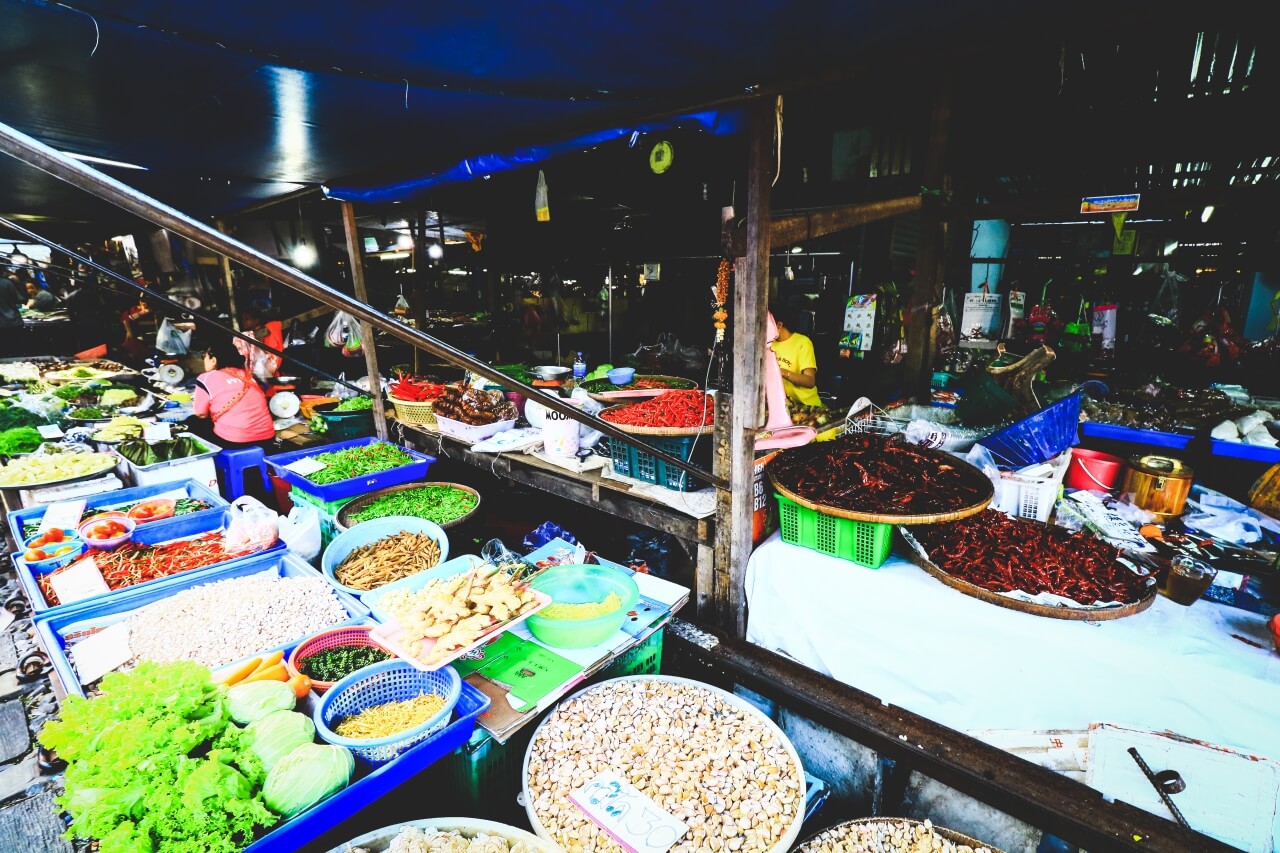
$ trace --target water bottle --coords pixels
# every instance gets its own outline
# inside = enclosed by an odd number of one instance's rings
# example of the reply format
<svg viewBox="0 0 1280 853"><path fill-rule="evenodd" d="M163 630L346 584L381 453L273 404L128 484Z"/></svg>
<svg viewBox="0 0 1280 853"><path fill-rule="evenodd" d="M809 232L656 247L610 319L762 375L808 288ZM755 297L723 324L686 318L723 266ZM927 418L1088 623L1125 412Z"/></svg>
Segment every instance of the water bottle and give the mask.
<svg viewBox="0 0 1280 853"><path fill-rule="evenodd" d="M581 352L578 352L572 367L572 373L575 383L584 380L587 374L587 367L585 361Z"/></svg>

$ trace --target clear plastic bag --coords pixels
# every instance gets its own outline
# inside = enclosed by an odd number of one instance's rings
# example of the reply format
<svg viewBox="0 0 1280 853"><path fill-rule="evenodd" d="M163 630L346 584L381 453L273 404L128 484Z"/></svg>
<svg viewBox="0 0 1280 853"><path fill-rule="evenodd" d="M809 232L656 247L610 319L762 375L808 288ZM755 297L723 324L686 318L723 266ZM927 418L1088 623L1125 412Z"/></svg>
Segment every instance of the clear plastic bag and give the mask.
<svg viewBox="0 0 1280 853"><path fill-rule="evenodd" d="M228 554L243 554L259 552L273 546L279 540L279 515L251 496L243 496L232 502L229 511L229 519L223 537L224 548Z"/></svg>
<svg viewBox="0 0 1280 853"><path fill-rule="evenodd" d="M166 316L161 322L158 328L155 343L155 348L170 355L184 355L188 353L193 330L182 330Z"/></svg>
<svg viewBox="0 0 1280 853"><path fill-rule="evenodd" d="M322 542L319 512L315 507L303 504L299 504L294 506L287 517L278 517L279 538L286 543L290 550L304 560L311 562L320 554Z"/></svg>

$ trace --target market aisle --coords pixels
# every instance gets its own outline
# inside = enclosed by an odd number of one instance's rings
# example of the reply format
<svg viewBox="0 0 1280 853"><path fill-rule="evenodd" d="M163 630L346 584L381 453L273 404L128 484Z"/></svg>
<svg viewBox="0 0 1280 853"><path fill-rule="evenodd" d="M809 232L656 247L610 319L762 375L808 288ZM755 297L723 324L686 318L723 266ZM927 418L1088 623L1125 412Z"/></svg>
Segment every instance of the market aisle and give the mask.
<svg viewBox="0 0 1280 853"><path fill-rule="evenodd" d="M1280 701L1280 666L1262 616L1204 600L1187 609L1158 596L1148 611L1120 620L1096 623L1049 619L996 607L948 588L905 559L895 556L875 571L785 543L776 534L752 554L746 580L749 609L748 639L891 703L961 731L989 729L1083 729L1098 721L1166 731L1280 759L1280 730L1274 725ZM1233 633L1263 645L1257 649L1233 637Z"/></svg>

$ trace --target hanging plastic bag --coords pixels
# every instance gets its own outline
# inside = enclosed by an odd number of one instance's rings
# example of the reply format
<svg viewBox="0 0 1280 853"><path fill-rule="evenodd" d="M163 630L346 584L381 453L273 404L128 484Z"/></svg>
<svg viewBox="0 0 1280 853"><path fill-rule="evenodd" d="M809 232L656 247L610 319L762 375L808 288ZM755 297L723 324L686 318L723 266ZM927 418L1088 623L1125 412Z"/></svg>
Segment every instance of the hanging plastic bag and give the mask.
<svg viewBox="0 0 1280 853"><path fill-rule="evenodd" d="M550 220L548 190L544 172L539 170L537 184L535 195L535 206L536 220L539 222L545 222Z"/></svg>
<svg viewBox="0 0 1280 853"><path fill-rule="evenodd" d="M171 355L184 355L188 353L193 330L183 330L166 317L161 322L158 328L155 344L156 349Z"/></svg>
<svg viewBox="0 0 1280 853"><path fill-rule="evenodd" d="M362 354L362 343L357 320L347 312L337 310L325 334L325 344L332 348L339 348L345 356L354 357Z"/></svg>
<svg viewBox="0 0 1280 853"><path fill-rule="evenodd" d="M338 381L334 383L333 391L328 395L339 400L344 400L352 397L359 396L357 391L350 386L344 372L339 374Z"/></svg>
<svg viewBox="0 0 1280 853"><path fill-rule="evenodd" d="M279 538L296 554L304 560L311 562L320 554L322 542L319 512L315 507L304 504L295 504L287 517L278 517Z"/></svg>
<svg viewBox="0 0 1280 853"><path fill-rule="evenodd" d="M223 536L224 550L229 554L245 554L258 552L273 546L279 539L278 515L255 498L248 496L241 496L230 505L227 527Z"/></svg>

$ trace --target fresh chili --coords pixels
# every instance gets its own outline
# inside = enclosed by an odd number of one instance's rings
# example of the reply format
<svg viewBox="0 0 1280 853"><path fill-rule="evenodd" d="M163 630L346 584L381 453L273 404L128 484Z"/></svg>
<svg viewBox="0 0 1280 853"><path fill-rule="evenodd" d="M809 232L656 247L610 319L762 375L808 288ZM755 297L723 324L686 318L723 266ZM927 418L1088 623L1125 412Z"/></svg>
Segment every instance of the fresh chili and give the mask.
<svg viewBox="0 0 1280 853"><path fill-rule="evenodd" d="M445 390L445 385L415 378L407 375L401 374L397 380L390 385L390 396L395 399L407 402L425 402L437 399Z"/></svg>
<svg viewBox="0 0 1280 853"><path fill-rule="evenodd" d="M377 442L348 448L342 450L317 454L314 458L327 466L306 476L309 481L322 485L334 483L383 471L413 463L414 459L402 448L386 442Z"/></svg>
<svg viewBox="0 0 1280 853"><path fill-rule="evenodd" d="M215 564L228 558L220 533L212 532L193 539L175 541L159 545L149 546L129 542L112 551L98 551L93 553L94 560L109 588L113 591L191 570ZM39 586L50 606L58 605L59 601L52 585L52 579L60 570L39 576Z"/></svg>
<svg viewBox="0 0 1280 853"><path fill-rule="evenodd" d="M693 428L712 425L714 418L714 399L704 392L695 390L674 390L645 401L602 412L601 418L620 425L656 428Z"/></svg>

